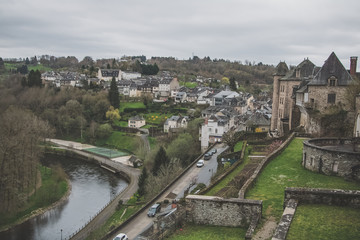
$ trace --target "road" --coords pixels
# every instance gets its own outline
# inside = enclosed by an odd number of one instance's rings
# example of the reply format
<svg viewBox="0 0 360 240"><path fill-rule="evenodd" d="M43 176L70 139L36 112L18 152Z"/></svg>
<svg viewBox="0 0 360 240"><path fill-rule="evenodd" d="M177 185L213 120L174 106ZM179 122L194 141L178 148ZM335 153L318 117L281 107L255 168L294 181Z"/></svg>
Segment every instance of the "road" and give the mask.
<svg viewBox="0 0 360 240"><path fill-rule="evenodd" d="M212 156L210 160L205 161L205 165L203 167L199 168L195 165L190 168L186 174L185 174L168 189L168 190L153 202L162 202L166 199L176 199L184 197L184 191L189 188L189 186L195 182L196 183L194 187L199 183L203 183L208 186L210 183L212 175L216 173L217 167L217 162L216 157L227 148L222 145L222 144L214 146L218 151ZM126 233L131 240L136 238L149 226L153 223L153 218L147 217L147 209L145 209L136 217L117 232L117 234L122 233ZM116 234L113 236L111 237L116 237Z"/></svg>

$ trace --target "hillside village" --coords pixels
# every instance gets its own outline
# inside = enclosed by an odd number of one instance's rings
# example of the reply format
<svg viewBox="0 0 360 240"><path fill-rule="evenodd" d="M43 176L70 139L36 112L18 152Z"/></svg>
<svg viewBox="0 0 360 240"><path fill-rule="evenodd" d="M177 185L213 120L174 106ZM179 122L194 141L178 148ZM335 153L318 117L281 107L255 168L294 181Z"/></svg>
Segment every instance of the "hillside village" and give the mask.
<svg viewBox="0 0 360 240"><path fill-rule="evenodd" d="M157 75L148 75L132 71L124 71L118 68L98 68L95 74L90 75L79 71L43 71L41 78L44 89L50 89L60 93L75 91L79 96L68 96L63 107L58 110L45 111L40 115L54 120L61 130L56 134L67 137L80 132L82 142L84 129L89 140L95 141L100 137L110 147L122 148L125 142L130 142L131 161L135 162L134 167L152 168L156 164L148 159L156 159L149 142L146 150L140 148L138 136L143 133L146 138L156 135L163 145L177 154L188 151L183 159L179 157L183 168L190 164L195 155L207 153L210 147L223 144L230 146L218 158L219 175L239 164L242 155L250 155L252 148L256 149L262 154L252 157L251 161L237 177L229 183L236 185L222 190L225 198L195 196L189 195L190 206L195 209L197 205L212 206L212 201L235 202L243 200L250 185L249 180L253 181L272 157L279 154L276 149L287 147L295 134L315 139L304 142L301 167L309 171L331 176L338 176L347 180L356 181L360 180L360 163L358 157L360 130L360 97L356 82L360 75L357 71L357 57L350 57L350 71L345 68L333 51L322 66L317 66L306 58L296 66L288 66L285 62L281 62L274 68L272 94L267 90L254 93L246 92L242 86L243 79L234 80L235 89L228 80L200 76L192 77L190 81L180 81L180 74L162 69ZM121 101L125 106L120 115L118 109L114 109L119 116L116 122L106 116L111 111L111 107L104 98L111 89L111 82L115 82ZM259 200L254 200L257 209L248 210L252 215L246 217L247 234L252 235L257 224L264 215L261 211ZM261 141L260 146L254 145L245 153L246 147L232 151L237 142L249 140L235 133L245 133ZM98 112L97 116L98 124L88 116L86 120L79 119L77 111L85 111L83 103L96 106ZM182 150L179 145L170 145L185 136L188 145L186 150ZM329 143L335 146L335 153L330 156L321 148ZM264 151L264 143L276 148L269 152ZM127 137L120 140L111 140L117 133ZM136 104L140 103L140 107L126 109L126 104ZM229 138L233 132L236 143L231 146ZM61 115L57 118L50 114L50 111ZM30 107L36 108L36 104L30 101ZM91 104L86 102L85 98L93 100ZM205 220L205 226L208 218L204 212ZM289 194L299 194L290 190ZM344 158L348 161L341 161L337 159ZM203 212L212 207L206 207ZM244 227L242 219L240 226ZM109 129L103 131L104 126ZM132 142L131 138L138 139Z"/></svg>

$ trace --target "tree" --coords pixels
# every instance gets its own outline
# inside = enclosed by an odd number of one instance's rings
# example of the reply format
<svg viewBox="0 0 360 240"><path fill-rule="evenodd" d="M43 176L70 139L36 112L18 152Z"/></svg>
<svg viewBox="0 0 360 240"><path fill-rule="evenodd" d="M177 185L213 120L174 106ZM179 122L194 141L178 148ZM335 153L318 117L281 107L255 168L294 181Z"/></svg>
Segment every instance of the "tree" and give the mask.
<svg viewBox="0 0 360 240"><path fill-rule="evenodd" d="M115 77L113 77L111 83L109 93L109 99L111 106L113 106L115 108L119 108L120 103L119 94L118 88L116 82Z"/></svg>
<svg viewBox="0 0 360 240"><path fill-rule="evenodd" d="M160 167L166 165L169 161L169 160L166 154L165 150L163 146L161 146L158 151L155 157L154 166L153 164L152 173L155 176L157 176L158 172L160 169Z"/></svg>
<svg viewBox="0 0 360 240"><path fill-rule="evenodd" d="M5 69L5 65L3 60L0 56L0 70L3 69Z"/></svg>
<svg viewBox="0 0 360 240"><path fill-rule="evenodd" d="M41 87L42 85L41 74L39 70L33 71L35 70L31 70L28 75L28 86L31 87Z"/></svg>
<svg viewBox="0 0 360 240"><path fill-rule="evenodd" d="M140 176L139 175L138 184L138 193L140 196L144 196L146 192L146 181L148 177L148 175L145 165L142 170L142 172Z"/></svg>
<svg viewBox="0 0 360 240"><path fill-rule="evenodd" d="M51 137L53 132L48 123L43 121L34 115L29 111L10 106L6 111L0 114L0 175L0 214L4 213L15 212L24 206L32 191L36 192L36 186L38 174L38 166L41 154L41 148L39 143L47 137Z"/></svg>
<svg viewBox="0 0 360 240"><path fill-rule="evenodd" d="M193 140L192 136L188 133L183 133L185 134L180 134L175 140L170 143L167 149L167 155L168 155L170 159L176 158L180 160L181 165L184 167L187 166L190 162L192 157L196 152L196 148L195 150L196 145Z"/></svg>
<svg viewBox="0 0 360 240"><path fill-rule="evenodd" d="M96 135L101 139L102 139L106 138L110 136L113 130L112 129L111 125L109 124L102 124L102 126L101 124L97 130L97 134Z"/></svg>
<svg viewBox="0 0 360 240"><path fill-rule="evenodd" d="M21 73L19 74L24 74L24 75L28 73L28 69L27 65L22 65L22 66L17 68L17 72Z"/></svg>
<svg viewBox="0 0 360 240"><path fill-rule="evenodd" d="M236 89L236 84L235 79L236 78L232 77L230 79L230 88L232 91L236 91L237 87Z"/></svg>
<svg viewBox="0 0 360 240"><path fill-rule="evenodd" d="M110 120L111 124L112 123L116 120L120 120L120 118L119 109L114 109L113 105L112 107L111 105L106 113L106 118Z"/></svg>
<svg viewBox="0 0 360 240"><path fill-rule="evenodd" d="M25 63L26 65L30 64L30 61L28 57L26 57Z"/></svg>
<svg viewBox="0 0 360 240"><path fill-rule="evenodd" d="M222 141L228 145L232 153L234 150L234 148L236 144L239 140L239 136L235 130L233 129L231 129L224 133L222 137Z"/></svg>

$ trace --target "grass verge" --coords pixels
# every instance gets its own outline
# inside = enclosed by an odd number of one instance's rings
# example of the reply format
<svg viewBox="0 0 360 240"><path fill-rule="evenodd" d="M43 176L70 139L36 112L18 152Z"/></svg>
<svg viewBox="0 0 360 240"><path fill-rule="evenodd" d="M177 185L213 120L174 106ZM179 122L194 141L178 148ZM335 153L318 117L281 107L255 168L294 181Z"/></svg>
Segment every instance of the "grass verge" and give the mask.
<svg viewBox="0 0 360 240"><path fill-rule="evenodd" d="M166 239L171 240L200 240L198 239L204 240L221 239L232 240L245 239L246 229L242 228L224 227L216 226L194 225L187 224L183 228L176 230L176 232Z"/></svg>

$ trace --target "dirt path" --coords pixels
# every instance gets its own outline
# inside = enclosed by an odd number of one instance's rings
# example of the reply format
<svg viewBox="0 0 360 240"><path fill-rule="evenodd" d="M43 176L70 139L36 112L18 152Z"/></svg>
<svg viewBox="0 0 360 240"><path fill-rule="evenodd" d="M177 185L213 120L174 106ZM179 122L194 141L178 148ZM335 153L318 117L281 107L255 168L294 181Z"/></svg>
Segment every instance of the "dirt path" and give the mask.
<svg viewBox="0 0 360 240"><path fill-rule="evenodd" d="M267 219L265 223L262 227L256 234L252 239L255 240L266 240L271 239L275 230L277 226L277 223L274 217L271 217Z"/></svg>

